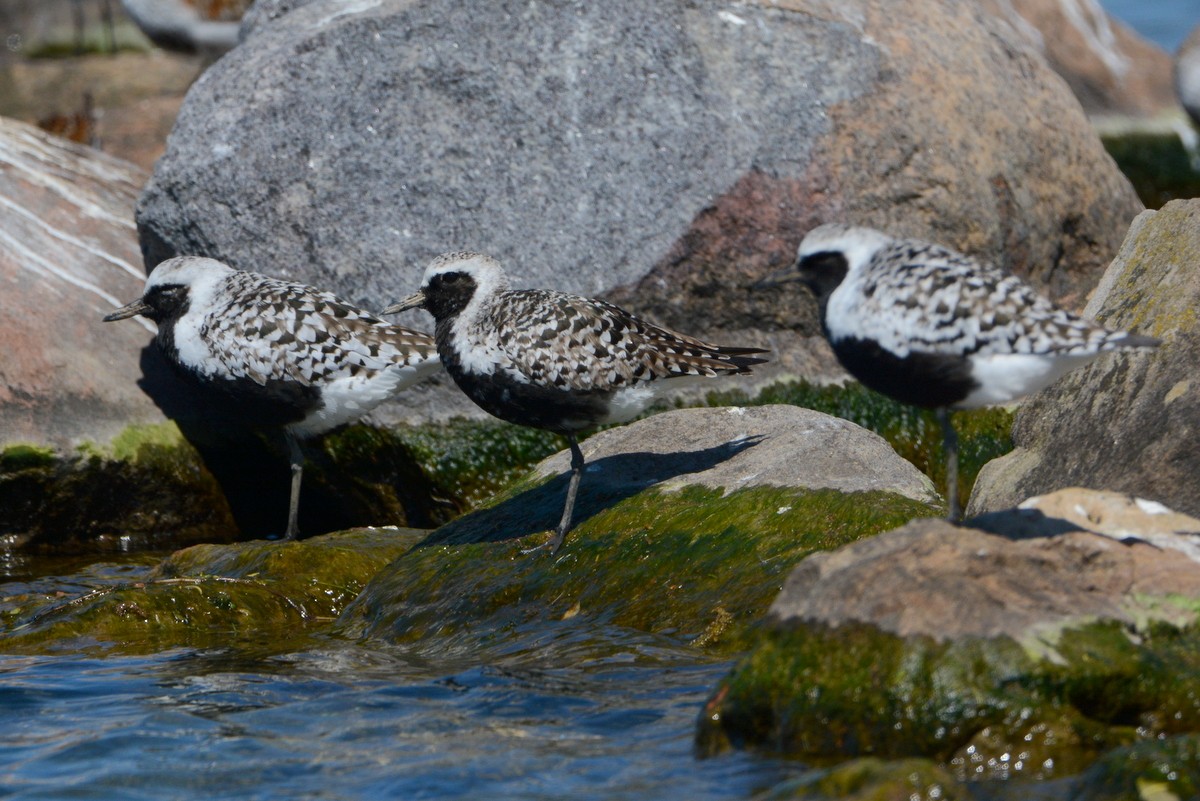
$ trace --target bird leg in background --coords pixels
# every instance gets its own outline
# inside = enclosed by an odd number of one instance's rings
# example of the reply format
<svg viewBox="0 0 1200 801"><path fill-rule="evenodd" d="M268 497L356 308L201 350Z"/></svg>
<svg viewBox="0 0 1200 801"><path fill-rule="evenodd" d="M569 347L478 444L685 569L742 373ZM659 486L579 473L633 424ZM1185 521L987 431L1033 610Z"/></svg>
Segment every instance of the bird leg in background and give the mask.
<svg viewBox="0 0 1200 801"><path fill-rule="evenodd" d="M571 472L565 505L562 517L553 537L541 546L531 549L527 552L546 549L552 554L557 552L565 541L566 534L570 528L574 506L585 462L583 454L578 444L576 436L572 433L567 435L571 451Z"/></svg>
<svg viewBox="0 0 1200 801"><path fill-rule="evenodd" d="M943 449L946 471L948 512L947 519L954 524L962 521L962 510L959 505L958 490L958 437L951 421L950 411L944 407L938 407L936 412L938 420L941 425L943 436Z"/></svg>
<svg viewBox="0 0 1200 801"><path fill-rule="evenodd" d="M285 438L288 444L291 467L291 487L287 528L284 536L284 540L295 540L298 532L298 510L301 484L304 461L304 456L298 440L289 432L285 430Z"/></svg>

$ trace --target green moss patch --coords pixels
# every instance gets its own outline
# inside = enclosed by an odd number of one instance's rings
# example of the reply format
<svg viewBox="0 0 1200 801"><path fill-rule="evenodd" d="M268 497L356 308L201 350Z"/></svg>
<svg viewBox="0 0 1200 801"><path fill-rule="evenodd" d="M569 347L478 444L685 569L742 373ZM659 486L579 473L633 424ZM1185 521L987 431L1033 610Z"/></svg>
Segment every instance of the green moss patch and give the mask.
<svg viewBox="0 0 1200 801"><path fill-rule="evenodd" d="M1127 176L1147 208L1158 209L1171 200L1200 196L1200 174L1193 169L1190 159L1177 134L1172 131L1158 132L1130 132L1102 135L1102 142L1123 173Z"/></svg>
<svg viewBox="0 0 1200 801"><path fill-rule="evenodd" d="M794 564L813 550L830 549L931 513L930 506L891 494L752 488L729 493L693 487L673 494L650 488L627 498L615 499L596 492L581 493L576 526L560 554L521 552L544 541L562 508L563 476L527 490L518 488L495 506L448 524L379 574L343 616L340 627L346 634L408 642L467 630L479 642L491 641L531 622L565 620L571 625L609 623L728 650L746 646L748 629L764 614Z"/></svg>
<svg viewBox="0 0 1200 801"><path fill-rule="evenodd" d="M1079 773L1106 751L1200 730L1200 633L1159 623L1137 633L1111 622L1084 625L1061 633L1054 660L1041 659L1009 638L940 643L924 638L900 638L864 624L829 629L811 625L766 632L711 696L698 721L697 746L702 754L715 754L732 747L756 748L819 763L863 757L931 759L963 780L1002 778L1050 779Z"/></svg>
<svg viewBox="0 0 1200 801"><path fill-rule="evenodd" d="M51 553L162 548L200 541L228 541L237 531L215 480L194 448L189 445L172 422L159 425L130 427L107 446L83 445L74 453L60 454L46 448L16 443L0 452L0 534L26 550Z"/></svg>
<svg viewBox="0 0 1200 801"><path fill-rule="evenodd" d="M224 647L242 644L283 648L329 625L379 569L412 546L422 533L389 528L346 532L292 543L251 542L232 545L202 545L178 552L152 568L74 592L37 592L35 588L0 598L0 648L7 652L113 651L147 653L174 647Z"/></svg>

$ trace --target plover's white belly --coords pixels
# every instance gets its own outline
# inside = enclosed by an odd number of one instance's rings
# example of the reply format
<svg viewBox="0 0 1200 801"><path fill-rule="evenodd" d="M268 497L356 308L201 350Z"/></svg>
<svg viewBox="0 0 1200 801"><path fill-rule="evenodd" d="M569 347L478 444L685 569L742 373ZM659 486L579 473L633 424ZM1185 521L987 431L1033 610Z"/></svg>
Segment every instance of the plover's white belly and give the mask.
<svg viewBox="0 0 1200 801"><path fill-rule="evenodd" d="M1045 388L1067 373L1097 358L1099 352L1072 355L1050 354L1005 354L975 355L970 357L971 377L980 385L961 402L954 404L954 408L967 409L1011 402Z"/></svg>

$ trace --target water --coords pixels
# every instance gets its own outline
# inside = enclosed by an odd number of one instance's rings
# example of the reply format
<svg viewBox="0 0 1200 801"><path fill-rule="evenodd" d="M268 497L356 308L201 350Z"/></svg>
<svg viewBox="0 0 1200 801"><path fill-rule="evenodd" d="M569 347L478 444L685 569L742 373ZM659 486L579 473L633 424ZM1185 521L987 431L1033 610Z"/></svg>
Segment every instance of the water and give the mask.
<svg viewBox="0 0 1200 801"><path fill-rule="evenodd" d="M184 651L145 657L0 657L0 797L15 799L380 799L715 799L748 797L795 772L797 767L740 753L699 762L690 753L695 714L729 663L707 661L647 643L644 635L629 634L629 641L600 658L560 661L572 644L553 644L549 663L529 653L490 664L454 664L381 648L332 641L306 652L275 655Z"/></svg>
<svg viewBox="0 0 1200 801"><path fill-rule="evenodd" d="M1145 38L1157 44L1169 52L1174 53L1192 28L1200 23L1200 0L1100 0L1100 4L1108 13L1121 20Z"/></svg>

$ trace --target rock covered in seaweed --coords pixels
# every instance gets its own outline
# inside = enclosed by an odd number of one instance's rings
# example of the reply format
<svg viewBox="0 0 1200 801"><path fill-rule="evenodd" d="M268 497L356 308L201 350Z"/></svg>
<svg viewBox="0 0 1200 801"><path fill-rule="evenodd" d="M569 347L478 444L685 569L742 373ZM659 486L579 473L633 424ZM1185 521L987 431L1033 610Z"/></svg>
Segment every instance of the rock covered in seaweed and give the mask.
<svg viewBox="0 0 1200 801"><path fill-rule="evenodd" d="M829 553L812 554L796 567L769 613L769 628L711 697L699 720L698 745L703 753L716 753L731 746L759 748L812 761L837 762L868 756L890 760L922 758L948 768L959 778L1059 778L1079 773L1099 757L1145 738L1193 737L1200 732L1200 634L1195 622L1200 604L1200 522L1153 504L1108 493L1072 490L1032 501L1024 508L978 518L969 529L936 520L922 520ZM1195 781L1195 765L1180 781Z"/></svg>

